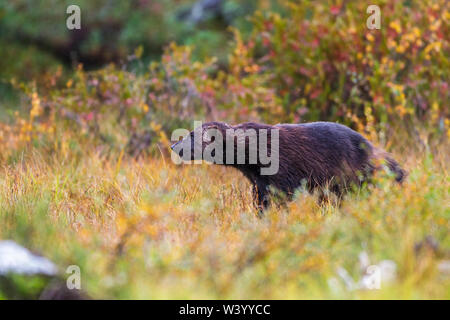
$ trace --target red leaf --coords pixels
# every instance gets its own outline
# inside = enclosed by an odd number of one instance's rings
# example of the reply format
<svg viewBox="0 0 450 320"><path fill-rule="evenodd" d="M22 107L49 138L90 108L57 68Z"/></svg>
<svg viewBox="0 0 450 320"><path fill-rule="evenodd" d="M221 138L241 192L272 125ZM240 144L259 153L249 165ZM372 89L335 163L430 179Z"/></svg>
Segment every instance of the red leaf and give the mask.
<svg viewBox="0 0 450 320"><path fill-rule="evenodd" d="M316 89L312 91L310 95L310 98L313 99L317 98L321 93L323 91L320 89Z"/></svg>
<svg viewBox="0 0 450 320"><path fill-rule="evenodd" d="M330 12L334 15L338 15L341 9L341 7L339 6L334 5L330 7Z"/></svg>
<svg viewBox="0 0 450 320"><path fill-rule="evenodd" d="M312 71L306 68L307 67L300 66L299 68L299 72L304 75L309 77L312 76Z"/></svg>

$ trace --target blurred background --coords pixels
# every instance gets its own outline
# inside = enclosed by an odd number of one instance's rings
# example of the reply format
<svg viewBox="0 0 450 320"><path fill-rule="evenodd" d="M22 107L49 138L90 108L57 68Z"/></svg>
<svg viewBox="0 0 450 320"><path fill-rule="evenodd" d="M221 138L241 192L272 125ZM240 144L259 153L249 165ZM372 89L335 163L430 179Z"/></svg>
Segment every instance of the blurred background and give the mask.
<svg viewBox="0 0 450 320"><path fill-rule="evenodd" d="M0 0L0 239L11 239L28 249L31 262L36 252L48 257L59 271L60 283L68 264L81 268L83 289L94 298L279 298L405 298L449 298L449 159L450 4L448 0L311 1L263 0L72 0ZM265 219L255 218L249 184L237 173L221 167L175 166L170 160L171 131L178 128L192 129L193 120L237 122L294 123L322 120L340 122L356 130L392 154L410 174L402 188L383 178L347 198L343 205L318 207L314 197L302 194L287 205L269 209ZM0 299L48 297L54 293L47 279L11 278L0 271ZM389 266L390 275L380 290L366 290L364 279L369 264ZM78 5L81 11L81 30L67 30L68 5ZM368 29L368 6L374 4L380 7L381 29ZM2 242L3 255L18 247L12 242Z"/></svg>
<svg viewBox="0 0 450 320"><path fill-rule="evenodd" d="M296 2L261 0L239 1L226 0L172 1L50 1L11 0L0 3L0 118L10 120L16 110L31 111L31 105L24 106L24 98L31 102L33 93L39 96L41 109L35 107L35 121L46 122L50 114L71 118L88 130L90 135L120 145L133 142L131 138L158 140L160 135L151 124L166 133L195 117L208 120L286 122L297 122L319 120L339 121L378 138L388 135L391 127L413 133L421 144L416 128L432 129L426 133L444 135L448 128L449 29L447 1L380 1L381 15L381 29L369 30L366 25L368 3L342 0ZM72 3L81 8L81 30L68 30L66 9ZM103 128L114 112L115 122L129 137L114 134L118 128ZM98 125L92 126L88 119L96 119Z"/></svg>
<svg viewBox="0 0 450 320"><path fill-rule="evenodd" d="M68 76L82 63L84 70L96 70L113 63L120 67L126 66L136 71L144 72L150 61L160 61L165 47L172 42L182 45L193 45L192 60L201 60L215 55L218 59L218 66L225 69L233 37L231 27L236 27L248 36L252 28L248 17L259 8L268 8L272 2L251 0L246 2L217 0L199 1L180 0L156 1L50 1L3 1L0 5L0 47L2 51L1 70L1 97L3 106L14 105L17 101L17 94L8 81L12 79L19 81L35 81L41 84L45 78L61 74ZM66 8L73 3L80 7L82 26L80 30L67 30L66 19L71 15L66 13ZM134 54L137 49L140 63L136 63Z"/></svg>

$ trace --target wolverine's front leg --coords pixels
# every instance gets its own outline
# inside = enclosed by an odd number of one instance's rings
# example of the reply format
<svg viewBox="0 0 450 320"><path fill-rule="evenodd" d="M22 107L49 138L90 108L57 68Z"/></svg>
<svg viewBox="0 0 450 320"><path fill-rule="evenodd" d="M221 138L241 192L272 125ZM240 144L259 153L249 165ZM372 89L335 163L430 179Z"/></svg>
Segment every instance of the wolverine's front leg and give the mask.
<svg viewBox="0 0 450 320"><path fill-rule="evenodd" d="M260 219L263 215L263 211L267 208L269 204L267 188L258 184L254 183L256 184L253 184L253 200L258 212L258 216Z"/></svg>

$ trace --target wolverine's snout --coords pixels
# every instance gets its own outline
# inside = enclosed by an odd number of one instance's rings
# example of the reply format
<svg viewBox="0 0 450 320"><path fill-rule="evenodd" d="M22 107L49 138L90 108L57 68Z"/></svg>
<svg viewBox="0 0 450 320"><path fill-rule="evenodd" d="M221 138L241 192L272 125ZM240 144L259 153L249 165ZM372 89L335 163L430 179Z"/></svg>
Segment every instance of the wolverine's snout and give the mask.
<svg viewBox="0 0 450 320"><path fill-rule="evenodd" d="M179 144L179 142L174 143L173 146L172 144L170 148L172 149L170 150L174 150L174 149L177 144Z"/></svg>
<svg viewBox="0 0 450 320"><path fill-rule="evenodd" d="M177 145L179 145L181 141L179 141L175 143L170 147L172 151L174 151L178 156L182 157L183 155L183 148L179 148L179 150L176 150Z"/></svg>

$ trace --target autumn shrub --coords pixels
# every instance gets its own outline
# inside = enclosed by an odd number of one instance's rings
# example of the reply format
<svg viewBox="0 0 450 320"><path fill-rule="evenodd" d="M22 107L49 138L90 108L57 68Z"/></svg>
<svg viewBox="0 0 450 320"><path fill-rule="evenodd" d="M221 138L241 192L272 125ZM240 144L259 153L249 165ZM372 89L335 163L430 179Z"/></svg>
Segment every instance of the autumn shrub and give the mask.
<svg viewBox="0 0 450 320"><path fill-rule="evenodd" d="M14 113L9 121L0 121L0 238L13 240L50 258L63 269L72 264L80 265L84 290L96 298L224 298L334 298L376 299L449 298L449 222L448 195L449 134L448 87L449 72L448 5L446 1L381 1L381 30L369 30L366 26L366 4L361 1L278 1L285 8L274 12L265 1L260 1L260 10L250 18L254 30L250 35L233 28L227 64L213 57L196 58L193 47L173 44L166 47L160 60L147 65L141 59L144 49L138 47L125 64L109 66L90 72L79 64L71 76L58 69L30 83L10 82L24 93L20 103L24 108ZM299 193L292 202L269 208L262 220L256 217L248 181L231 169L218 166L177 166L171 162L168 150L171 131L180 126L191 130L192 120L215 120L231 122L262 121L269 123L325 120L341 122L351 126L391 152L410 174L401 187L384 177L375 177L373 184L346 196L340 206L318 205L314 195ZM368 290L360 285L368 263L376 265L384 261L395 267L395 274L377 290Z"/></svg>
<svg viewBox="0 0 450 320"><path fill-rule="evenodd" d="M68 127L85 134L85 138L117 149L138 148L137 153L161 140L166 143L171 131L177 127L190 125L194 119L223 120L232 122L263 121L270 123L324 120L343 122L376 139L377 134L389 132L394 126L413 133L417 126L444 137L449 129L448 110L449 42L448 3L442 0L427 1L385 1L380 4L382 21L381 29L369 30L366 25L366 3L345 1L327 2L302 1L298 2L281 1L285 8L282 14L265 10L257 11L251 18L254 28L252 35L244 37L236 28L232 30L234 37L226 68L219 67L214 57L197 62L192 56L192 48L173 44L167 47L160 61L151 63L143 72L112 66L93 72L86 72L80 67L63 87L56 85L40 98L36 89L28 89L29 100L43 99L42 113L37 116L38 108L31 104L32 114L26 126L21 125L22 131L33 128L32 121L51 127L50 119L62 118ZM133 56L135 60L143 54L139 47Z"/></svg>
<svg viewBox="0 0 450 320"><path fill-rule="evenodd" d="M294 121L326 119L337 120L349 124L355 123L372 124L418 119L430 127L448 128L448 80L449 24L448 1L383 1L379 3L381 11L381 29L369 30L366 25L366 13L367 3L359 1L302 1L301 3L285 2L290 9L285 17L269 12L258 12L253 18L255 29L253 36L246 42L246 47L252 47L260 69L271 75L271 85L283 103L282 121Z"/></svg>

